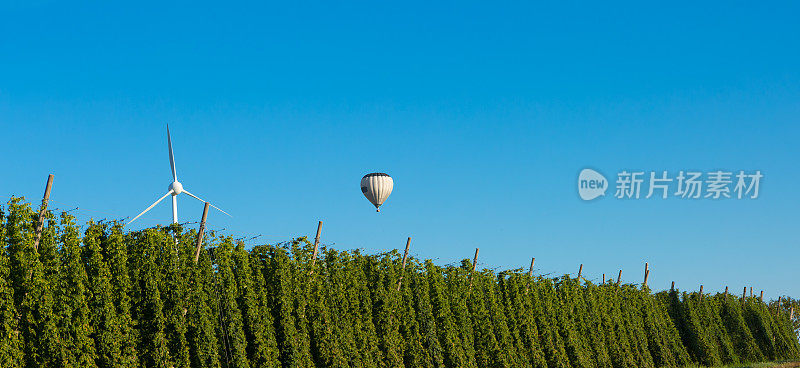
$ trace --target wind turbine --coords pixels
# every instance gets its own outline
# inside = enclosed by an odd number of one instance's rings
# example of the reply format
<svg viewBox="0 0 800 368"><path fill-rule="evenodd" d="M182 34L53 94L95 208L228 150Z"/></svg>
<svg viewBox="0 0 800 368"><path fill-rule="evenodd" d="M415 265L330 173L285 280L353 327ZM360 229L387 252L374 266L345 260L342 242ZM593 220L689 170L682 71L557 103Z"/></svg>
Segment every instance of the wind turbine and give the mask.
<svg viewBox="0 0 800 368"><path fill-rule="evenodd" d="M168 192L127 223L127 225L133 222L151 209L168 196L172 195L172 219L173 223L178 223L178 219L177 196L182 193L184 193L200 201L205 203L206 201L191 193L185 190L182 184L178 181L175 166L174 158L169 129L167 124L169 159L173 177L173 181L168 188ZM230 214L211 204L208 205L222 212L227 215L232 217Z"/></svg>

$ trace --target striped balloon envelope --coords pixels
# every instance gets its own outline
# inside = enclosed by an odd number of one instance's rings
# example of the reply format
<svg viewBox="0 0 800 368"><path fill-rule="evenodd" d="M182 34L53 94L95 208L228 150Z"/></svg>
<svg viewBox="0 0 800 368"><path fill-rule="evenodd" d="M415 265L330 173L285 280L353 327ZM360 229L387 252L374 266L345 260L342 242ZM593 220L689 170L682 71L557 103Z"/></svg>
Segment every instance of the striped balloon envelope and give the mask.
<svg viewBox="0 0 800 368"><path fill-rule="evenodd" d="M376 208L378 213L380 211L380 207L392 192L393 188L393 179L388 174L382 173L371 173L362 177L361 182L361 190L364 195Z"/></svg>

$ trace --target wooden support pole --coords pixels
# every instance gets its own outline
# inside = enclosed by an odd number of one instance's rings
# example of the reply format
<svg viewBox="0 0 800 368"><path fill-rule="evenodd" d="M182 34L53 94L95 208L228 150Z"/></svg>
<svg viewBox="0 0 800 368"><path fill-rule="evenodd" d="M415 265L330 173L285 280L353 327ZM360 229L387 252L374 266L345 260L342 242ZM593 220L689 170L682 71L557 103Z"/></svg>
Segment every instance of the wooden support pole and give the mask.
<svg viewBox="0 0 800 368"><path fill-rule="evenodd" d="M760 299L761 302L763 302L763 296L764 292L765 291L761 290L759 299Z"/></svg>
<svg viewBox="0 0 800 368"><path fill-rule="evenodd" d="M315 238L313 255L312 256L312 262L310 274L313 274L313 270L315 265L318 253L319 243L323 221L322 223L321 219L318 223L318 226Z"/></svg>
<svg viewBox="0 0 800 368"><path fill-rule="evenodd" d="M674 291L675 290L674 288L675 282L673 281L672 280L671 285L670 291Z"/></svg>
<svg viewBox="0 0 800 368"><path fill-rule="evenodd" d="M580 264L577 278L580 282L580 280L582 273L583 264Z"/></svg>
<svg viewBox="0 0 800 368"><path fill-rule="evenodd" d="M207 217L210 205L210 202L205 202L200 224L198 231L196 243L196 249L194 259L195 266L198 264L200 252L202 248L203 240L206 224ZM185 316L188 310L186 306L183 306L183 316Z"/></svg>
<svg viewBox="0 0 800 368"><path fill-rule="evenodd" d="M605 284L605 275L603 272L602 277L602 284Z"/></svg>
<svg viewBox="0 0 800 368"><path fill-rule="evenodd" d="M38 247L41 240L41 234L43 230L44 222L44 217L46 212L50 197L54 175L53 174L49 174L46 184L45 190L39 214L35 231L34 246L35 250L38 251ZM33 275L33 270L31 270L28 275L27 279L30 280ZM16 323L18 324L20 320L21 315L16 316ZM28 291L25 291L23 298L24 299L28 296ZM15 332L18 334L19 330L15 328Z"/></svg>
<svg viewBox="0 0 800 368"><path fill-rule="evenodd" d="M621 282L621 280L622 270L619 270L619 272L616 284L618 285L616 286L619 286Z"/></svg>
<svg viewBox="0 0 800 368"><path fill-rule="evenodd" d="M535 258L536 257L532 257L529 269L528 276L531 277L532 277L533 273Z"/></svg>
<svg viewBox="0 0 800 368"><path fill-rule="evenodd" d="M530 286L530 283L533 281L529 279L532 278L533 274L534 265L535 261L535 257L532 257L530 265L528 274L529 278L528 282L526 286L526 296L529 292Z"/></svg>
<svg viewBox="0 0 800 368"><path fill-rule="evenodd" d="M479 248L476 248L474 256L474 258L472 266L472 270L471 272L469 282L470 280L470 289L473 283L474 273L476 269L477 260L479 252Z"/></svg>
<svg viewBox="0 0 800 368"><path fill-rule="evenodd" d="M753 297L753 288L751 285L749 292L750 290L749 295L751 297Z"/></svg>
<svg viewBox="0 0 800 368"><path fill-rule="evenodd" d="M195 265L197 265L202 245L206 223L208 213L210 204L209 202L205 202L204 208L201 219L200 225L197 236L195 257L194 260Z"/></svg>
<svg viewBox="0 0 800 368"><path fill-rule="evenodd" d="M46 184L45 192L44 193L42 203L40 209L36 228L34 244L34 248L38 251L38 247L41 240L41 236L44 224L44 219L48 205L49 200L54 176L53 174L49 174Z"/></svg>
<svg viewBox="0 0 800 368"><path fill-rule="evenodd" d="M401 272L398 283L397 290L398 291L400 291L403 278L404 274L404 269L406 264L410 246L411 237L407 237L407 241L402 262Z"/></svg>
<svg viewBox="0 0 800 368"><path fill-rule="evenodd" d="M747 287L745 286L743 289L742 300L744 300L746 296Z"/></svg>
<svg viewBox="0 0 800 368"><path fill-rule="evenodd" d="M703 285L700 285L699 296L699 298L702 302L703 294Z"/></svg>
<svg viewBox="0 0 800 368"><path fill-rule="evenodd" d="M728 292L728 286L725 287L724 295L724 299L727 300Z"/></svg>
<svg viewBox="0 0 800 368"><path fill-rule="evenodd" d="M776 311L776 315L780 312L781 306L782 297L780 295L777 302Z"/></svg>
<svg viewBox="0 0 800 368"><path fill-rule="evenodd" d="M790 309L790 318L789 316L790 321L793 321L794 315L794 309L792 306Z"/></svg>
<svg viewBox="0 0 800 368"><path fill-rule="evenodd" d="M649 264L647 261L645 264L644 278L643 282L643 286L647 287L647 283L649 274Z"/></svg>
<svg viewBox="0 0 800 368"><path fill-rule="evenodd" d="M49 174L46 184L46 186L39 214L35 231L34 247L37 252L38 248L40 242L44 224L44 218L49 201L52 184L54 176L53 174ZM33 270L31 270L28 275L27 279L30 280L33 275ZM25 291L23 299L27 297L29 291ZM19 322L20 315L19 317L18 315L16 321Z"/></svg>

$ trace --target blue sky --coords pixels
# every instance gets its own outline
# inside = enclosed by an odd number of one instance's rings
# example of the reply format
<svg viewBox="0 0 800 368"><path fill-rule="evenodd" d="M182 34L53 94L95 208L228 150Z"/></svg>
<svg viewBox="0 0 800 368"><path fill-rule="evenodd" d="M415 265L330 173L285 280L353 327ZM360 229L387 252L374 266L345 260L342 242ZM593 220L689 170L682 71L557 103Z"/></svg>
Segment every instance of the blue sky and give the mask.
<svg viewBox="0 0 800 368"><path fill-rule="evenodd" d="M38 202L48 173L54 173L53 207L75 210L82 219L132 217L164 193L171 180L167 156L165 124L170 123L179 178L186 188L235 215L232 219L212 211L208 226L239 237L262 236L247 243L284 241L299 235L313 235L318 220L324 220L323 243L375 252L401 247L410 235L414 254L445 264L468 258L480 246L480 265L499 269L526 267L534 255L539 274L576 273L579 263L590 280L623 269L623 282L641 282L644 261L651 264L650 284L657 289L667 288L673 279L681 289L738 290L747 284L773 298L786 293L798 298L798 157L800 153L800 27L797 2L775 3L763 6L745 2L645 4L601 4L509 2L298 3L140 2L124 5L96 2L13 1L0 4L0 126L2 130L0 196L23 195ZM611 189L606 197L584 203L577 195L577 174L585 167L598 169L612 180L618 171L762 171L758 200L614 200ZM385 171L395 178L395 190L378 215L358 189L362 174ZM170 206L165 202L133 224L135 228L170 222ZM180 199L180 221L197 221L203 205L183 195Z"/></svg>

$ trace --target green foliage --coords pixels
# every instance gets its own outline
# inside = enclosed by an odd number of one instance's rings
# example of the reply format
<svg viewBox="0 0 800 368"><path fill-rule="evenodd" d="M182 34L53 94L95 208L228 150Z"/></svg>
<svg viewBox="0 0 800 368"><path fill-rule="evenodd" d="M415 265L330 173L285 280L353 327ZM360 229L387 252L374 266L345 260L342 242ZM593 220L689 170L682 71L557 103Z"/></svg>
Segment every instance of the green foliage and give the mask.
<svg viewBox="0 0 800 368"><path fill-rule="evenodd" d="M797 336L798 317L789 320L790 309L798 307L796 300L788 298L767 305L756 298L739 299L731 296L663 292L653 295L648 288L611 284L596 285L566 276L553 279L512 271L472 270L470 259L449 267L410 258L403 270L398 251L371 255L322 247L312 273L312 246L305 237L281 244L256 246L250 249L228 237L207 235L197 265L194 260L196 232L174 225L127 232L116 222L89 222L81 229L70 215L61 213L60 221L45 211L40 244L34 245L39 214L17 198L0 210L0 344L0 367L313 367L605 367L680 367L693 364L714 365L800 358Z"/></svg>
<svg viewBox="0 0 800 368"><path fill-rule="evenodd" d="M759 362L765 359L757 344L751 331L748 327L744 317L742 305L737 298L725 295L721 296L716 296L721 299L722 308L721 311L721 317L724 325L741 362Z"/></svg>
<svg viewBox="0 0 800 368"><path fill-rule="evenodd" d="M59 328L66 354L63 364L68 367L93 367L99 359L96 353L94 334L94 326L91 319L93 315L89 302L91 295L88 288L89 282L82 257L78 230L74 223L74 218L62 213L61 254L61 267L58 279L57 311L59 320Z"/></svg>
<svg viewBox="0 0 800 368"><path fill-rule="evenodd" d="M220 348L216 329L219 319L216 289L214 282L212 264L210 252L201 252L198 262L198 266L191 268L190 280L188 284L187 323L187 338L189 345L191 366L201 368L221 368L221 358L219 354Z"/></svg>
<svg viewBox="0 0 800 368"><path fill-rule="evenodd" d="M111 274L104 258L101 243L106 235L107 229L103 224L90 223L83 237L83 259L88 281L89 308L92 312L90 316L90 322L94 329L92 336L98 356L97 363L99 367L114 367L123 365L121 361L124 356L122 352L122 342L118 337L120 333L120 325L112 293Z"/></svg>
<svg viewBox="0 0 800 368"><path fill-rule="evenodd" d="M7 228L6 215L0 207L0 239L3 239L4 245L0 250L0 366L5 367L18 367L22 365L23 351L23 342L19 333L19 324L17 318L18 313L15 306L14 297L13 281L11 278L11 271L10 262L8 254L9 249L8 244L11 239L7 238Z"/></svg>
<svg viewBox="0 0 800 368"><path fill-rule="evenodd" d="M248 346L248 355L254 367L276 367L280 365L278 358L278 349L274 329L274 321L270 309L269 300L266 291L266 283L263 271L267 260L267 253L264 246L255 247L249 254L245 249L243 245L239 244L236 249L237 279L242 291L240 299L245 319L245 329Z"/></svg>
<svg viewBox="0 0 800 368"><path fill-rule="evenodd" d="M132 287L129 268L128 244L134 244L127 241L121 224L113 222L106 227L101 241L103 252L110 277L110 284L111 299L116 310L113 329L115 341L119 353L113 359L112 367L132 367L138 365L138 358L136 354L136 332L131 312L131 297Z"/></svg>
<svg viewBox="0 0 800 368"><path fill-rule="evenodd" d="M169 344L165 330L167 322L164 312L164 302L161 294L165 289L163 276L160 272L164 245L169 246L170 239L159 229L147 229L138 237L141 243L140 252L133 258L134 279L138 281L132 291L135 302L132 312L133 317L138 323L137 327L139 331L138 347L140 362L149 367L167 368L173 366L172 359L169 350Z"/></svg>
<svg viewBox="0 0 800 368"><path fill-rule="evenodd" d="M233 246L230 239L223 239L221 243L214 251L218 265L217 274L219 290L221 325L227 340L224 354L229 355L230 366L234 367L249 368L249 363L246 352L247 345L242 314L237 303L240 293L234 273L234 266L232 258Z"/></svg>

